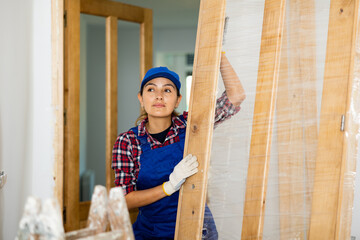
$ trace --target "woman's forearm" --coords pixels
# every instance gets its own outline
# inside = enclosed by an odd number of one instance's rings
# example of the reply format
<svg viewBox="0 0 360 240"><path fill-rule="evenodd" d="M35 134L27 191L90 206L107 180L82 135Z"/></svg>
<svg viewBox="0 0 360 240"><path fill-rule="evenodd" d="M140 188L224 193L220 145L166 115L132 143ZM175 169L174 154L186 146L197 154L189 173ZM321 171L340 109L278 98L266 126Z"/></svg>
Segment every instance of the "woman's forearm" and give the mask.
<svg viewBox="0 0 360 240"><path fill-rule="evenodd" d="M168 196L163 192L162 185L159 185L159 186L152 188L144 190L135 191L128 193L125 197L128 209L130 210L131 209L140 207L148 205L161 199Z"/></svg>
<svg viewBox="0 0 360 240"><path fill-rule="evenodd" d="M224 52L221 55L221 57L220 70L224 84L227 94L227 96L232 104L236 106L239 106L244 100L246 96L244 89L241 83L239 78L231 65Z"/></svg>

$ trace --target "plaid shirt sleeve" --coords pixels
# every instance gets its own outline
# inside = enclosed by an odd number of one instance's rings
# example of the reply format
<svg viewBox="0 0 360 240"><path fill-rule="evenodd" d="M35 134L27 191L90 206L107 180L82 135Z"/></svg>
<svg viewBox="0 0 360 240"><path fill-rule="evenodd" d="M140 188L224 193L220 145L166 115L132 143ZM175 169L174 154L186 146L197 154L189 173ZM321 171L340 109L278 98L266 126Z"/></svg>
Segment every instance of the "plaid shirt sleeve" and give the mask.
<svg viewBox="0 0 360 240"><path fill-rule="evenodd" d="M240 106L237 107L233 105L230 101L227 96L226 91L224 91L220 98L217 99L215 113L215 117L214 128L215 128L220 124L226 120L229 119L234 115L240 111ZM187 121L188 116L188 112L184 112L183 115L185 120Z"/></svg>
<svg viewBox="0 0 360 240"><path fill-rule="evenodd" d="M117 139L114 145L113 150L112 167L115 172L115 185L123 188L125 194L127 194L135 190L136 190L136 181L138 176L139 170L139 158L141 153L141 149L137 139L134 133L130 129L130 131L120 134Z"/></svg>
<svg viewBox="0 0 360 240"><path fill-rule="evenodd" d="M220 124L226 120L231 118L234 115L240 111L240 106L235 107L230 101L227 96L226 91L224 91L221 97L217 99L215 113L215 119L214 128L215 128Z"/></svg>

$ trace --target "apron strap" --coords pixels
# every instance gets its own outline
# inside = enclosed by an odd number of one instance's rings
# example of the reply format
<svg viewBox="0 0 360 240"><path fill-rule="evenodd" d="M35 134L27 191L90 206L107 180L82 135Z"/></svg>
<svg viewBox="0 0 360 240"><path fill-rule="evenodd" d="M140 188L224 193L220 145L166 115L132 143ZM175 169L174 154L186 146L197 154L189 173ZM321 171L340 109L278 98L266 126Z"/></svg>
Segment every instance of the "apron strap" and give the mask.
<svg viewBox="0 0 360 240"><path fill-rule="evenodd" d="M143 153L144 152L150 150L151 150L150 143L149 143L147 138L149 137L146 134L142 136L139 136L138 126L132 128L131 129L135 134L137 138L140 142L140 146Z"/></svg>

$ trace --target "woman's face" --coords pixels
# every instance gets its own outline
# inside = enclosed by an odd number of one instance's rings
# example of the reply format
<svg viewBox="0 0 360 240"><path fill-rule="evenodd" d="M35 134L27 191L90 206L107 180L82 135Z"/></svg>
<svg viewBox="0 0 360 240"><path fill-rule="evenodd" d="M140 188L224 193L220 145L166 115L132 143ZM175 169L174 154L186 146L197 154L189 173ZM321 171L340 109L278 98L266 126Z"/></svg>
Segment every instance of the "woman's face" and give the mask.
<svg viewBox="0 0 360 240"><path fill-rule="evenodd" d="M175 84L167 78L159 77L160 78L155 78L146 83L143 89L142 96L139 92L138 96L141 106L143 106L148 115L149 119L154 118L166 118L171 117L172 112L178 106L180 102L182 97L177 95L177 90Z"/></svg>

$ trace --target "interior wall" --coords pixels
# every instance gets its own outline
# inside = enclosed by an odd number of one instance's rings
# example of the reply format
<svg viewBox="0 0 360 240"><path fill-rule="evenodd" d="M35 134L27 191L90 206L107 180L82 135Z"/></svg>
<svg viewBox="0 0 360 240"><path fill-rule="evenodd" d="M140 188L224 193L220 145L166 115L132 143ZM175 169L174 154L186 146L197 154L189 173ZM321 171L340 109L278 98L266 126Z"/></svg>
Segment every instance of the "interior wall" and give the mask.
<svg viewBox="0 0 360 240"><path fill-rule="evenodd" d="M135 126L135 121L139 114L140 108L137 96L140 84L140 71L139 73L140 65L140 48L139 50L140 42L140 25L132 23L130 28L124 28L120 27L118 30L119 39L118 52L118 133L126 131L130 128Z"/></svg>
<svg viewBox="0 0 360 240"><path fill-rule="evenodd" d="M100 26L87 26L86 47L86 67L84 71L86 74L86 87L81 86L81 87L86 95L86 115L84 116L80 115L80 118L86 119L86 154L86 167L88 170L95 171L95 184L105 185L105 29ZM84 152L80 152L81 155Z"/></svg>
<svg viewBox="0 0 360 240"><path fill-rule="evenodd" d="M53 140L53 110L51 104L51 94L52 90L51 79L51 5L49 0L14 0L14 1L0 1L0 91L0 169L5 171L8 175L6 184L0 191L0 239L14 239L23 210L26 198L30 195L34 195L43 199L53 196L53 165L54 161Z"/></svg>
<svg viewBox="0 0 360 240"><path fill-rule="evenodd" d="M84 173L86 169L86 163L87 153L86 149L87 141L87 118L82 116L87 116L87 100L86 102L87 97L87 93L86 89L87 83L86 78L87 80L87 74L86 70L87 58L87 32L86 21L83 14L81 14L80 17L80 56L80 83L82 87L80 89L80 137L80 166L79 164L80 171L80 175Z"/></svg>

